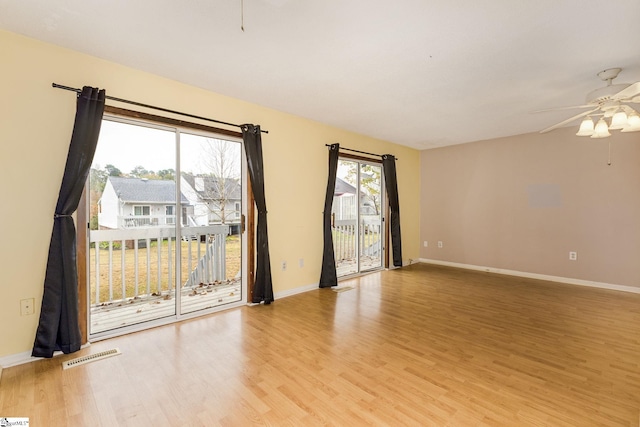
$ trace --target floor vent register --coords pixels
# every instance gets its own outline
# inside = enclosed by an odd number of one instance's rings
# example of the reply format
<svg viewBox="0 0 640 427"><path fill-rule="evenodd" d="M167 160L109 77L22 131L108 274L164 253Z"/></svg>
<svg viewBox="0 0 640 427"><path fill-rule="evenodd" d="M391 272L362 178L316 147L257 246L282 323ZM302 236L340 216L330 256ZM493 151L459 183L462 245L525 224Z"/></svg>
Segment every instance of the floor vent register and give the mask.
<svg viewBox="0 0 640 427"><path fill-rule="evenodd" d="M92 362L121 354L121 351L117 348L108 350L89 355L84 356L66 361L62 364L64 370L75 367Z"/></svg>

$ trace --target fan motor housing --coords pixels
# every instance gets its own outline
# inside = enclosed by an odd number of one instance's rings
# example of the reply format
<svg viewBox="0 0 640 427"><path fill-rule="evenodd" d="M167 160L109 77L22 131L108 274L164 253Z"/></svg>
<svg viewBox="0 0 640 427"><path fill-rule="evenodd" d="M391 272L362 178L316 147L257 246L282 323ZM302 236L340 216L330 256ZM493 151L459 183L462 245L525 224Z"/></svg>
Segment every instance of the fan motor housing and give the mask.
<svg viewBox="0 0 640 427"><path fill-rule="evenodd" d="M614 84L597 89L592 91L587 94L586 99L587 104L601 105L611 100L611 96L625 89L631 85L627 83L623 83L621 84Z"/></svg>

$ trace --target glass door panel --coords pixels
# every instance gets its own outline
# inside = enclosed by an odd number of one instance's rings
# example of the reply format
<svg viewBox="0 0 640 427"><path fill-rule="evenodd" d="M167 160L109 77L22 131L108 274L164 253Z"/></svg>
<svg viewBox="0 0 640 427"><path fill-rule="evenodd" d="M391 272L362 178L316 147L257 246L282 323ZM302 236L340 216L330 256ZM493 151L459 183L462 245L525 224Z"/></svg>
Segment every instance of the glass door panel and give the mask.
<svg viewBox="0 0 640 427"><path fill-rule="evenodd" d="M174 302L176 269L175 208L176 183L175 176L175 132L109 120L104 120L89 177L89 295L89 333L94 334L174 315L176 311Z"/></svg>
<svg viewBox="0 0 640 427"><path fill-rule="evenodd" d="M358 232L357 228L358 216L357 187L358 163L354 161L339 159L336 180L332 210L332 228L336 266L338 277L356 273L359 271L358 260Z"/></svg>
<svg viewBox="0 0 640 427"><path fill-rule="evenodd" d="M360 163L359 180L359 243L359 257L360 271L365 271L382 268L382 265L382 202L382 166L365 163Z"/></svg>
<svg viewBox="0 0 640 427"><path fill-rule="evenodd" d="M181 190L186 200L186 216L183 220L184 226L181 232L181 284L183 291L181 295L181 313L189 313L214 307L242 301L241 253L242 189L241 173L242 159L241 143L237 142L192 134L180 133L180 154Z"/></svg>

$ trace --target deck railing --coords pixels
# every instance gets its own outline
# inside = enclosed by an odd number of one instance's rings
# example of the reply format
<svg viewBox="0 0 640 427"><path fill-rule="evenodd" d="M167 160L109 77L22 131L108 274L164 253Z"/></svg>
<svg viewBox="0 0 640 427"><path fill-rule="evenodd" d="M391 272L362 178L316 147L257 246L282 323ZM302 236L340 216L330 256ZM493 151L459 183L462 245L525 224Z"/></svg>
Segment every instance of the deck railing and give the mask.
<svg viewBox="0 0 640 427"><path fill-rule="evenodd" d="M211 283L217 281L223 281L226 277L226 266L224 236L218 235L213 235L212 242L206 244L203 254L202 251L202 245L196 244L196 251L192 250L192 245L190 242L187 247L187 260L193 260L195 255L197 262L194 266L190 261L188 267L189 271L188 278L183 287L193 287L197 286L201 283ZM228 235L228 226L225 226L226 232ZM199 241L200 237L196 235L196 240ZM194 239L188 239L191 243Z"/></svg>
<svg viewBox="0 0 640 427"><path fill-rule="evenodd" d="M382 250L381 222L379 218L361 218L358 237L356 236L357 220L335 220L333 227L333 235L334 251L336 262L347 260L351 260L356 258L356 251L359 246L360 254L366 256L378 256Z"/></svg>
<svg viewBox="0 0 640 427"><path fill-rule="evenodd" d="M176 266L175 253L177 244L181 244L181 276L179 282L182 287L192 287L200 284L225 279L225 240L229 232L229 225L215 225L211 226L191 227L183 227L181 238L176 241L176 227L155 227L90 231L90 271L91 305L96 306L146 297L160 297L172 294L176 281Z"/></svg>
<svg viewBox="0 0 640 427"><path fill-rule="evenodd" d="M166 226L175 224L175 215L131 215L129 216L118 216L117 223L119 229L127 228L150 227Z"/></svg>

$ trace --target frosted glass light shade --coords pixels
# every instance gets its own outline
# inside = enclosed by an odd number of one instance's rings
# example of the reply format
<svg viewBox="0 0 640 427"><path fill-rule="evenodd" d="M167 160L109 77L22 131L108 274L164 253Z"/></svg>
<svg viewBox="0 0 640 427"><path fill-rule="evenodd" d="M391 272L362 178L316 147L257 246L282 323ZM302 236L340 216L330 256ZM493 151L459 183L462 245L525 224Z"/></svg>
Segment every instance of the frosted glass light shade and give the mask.
<svg viewBox="0 0 640 427"><path fill-rule="evenodd" d="M633 113L634 114L629 115L627 122L627 126L623 128L621 132L629 132L640 131L640 118L637 114Z"/></svg>
<svg viewBox="0 0 640 427"><path fill-rule="evenodd" d="M594 125L593 120L589 117L587 117L581 122L579 130L576 134L578 136L589 136L593 135L594 131Z"/></svg>
<svg viewBox="0 0 640 427"><path fill-rule="evenodd" d="M608 126L604 118L601 118L595 126L593 135L591 135L591 138L603 138L608 137L611 135L608 130Z"/></svg>
<svg viewBox="0 0 640 427"><path fill-rule="evenodd" d="M613 116L611 120L611 125L609 126L609 130L623 129L627 126L628 122L627 114L623 111L617 111Z"/></svg>

